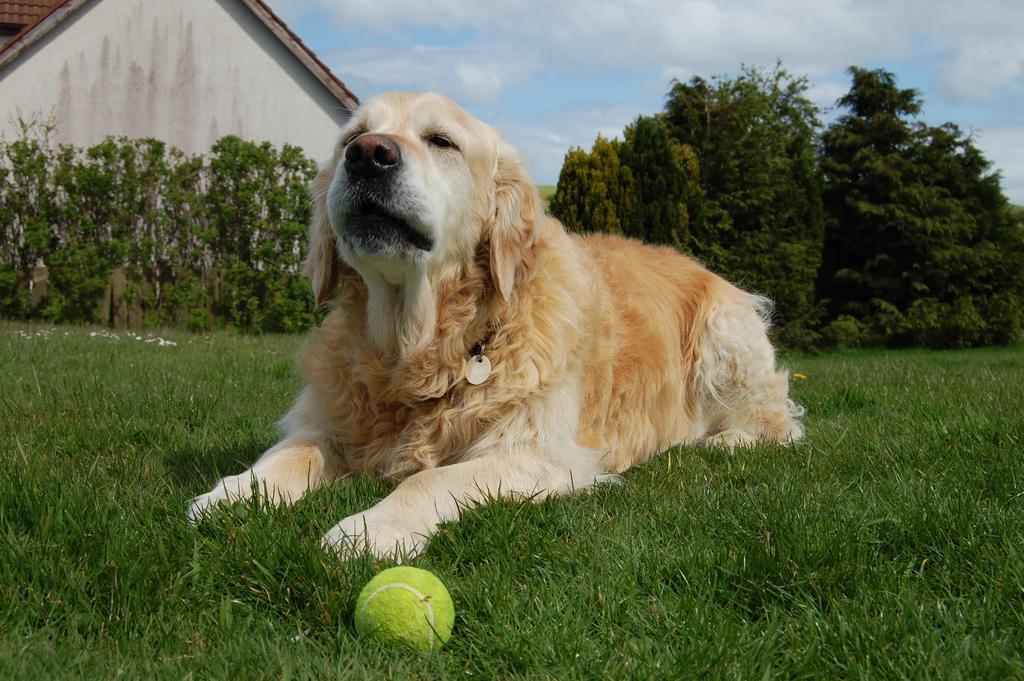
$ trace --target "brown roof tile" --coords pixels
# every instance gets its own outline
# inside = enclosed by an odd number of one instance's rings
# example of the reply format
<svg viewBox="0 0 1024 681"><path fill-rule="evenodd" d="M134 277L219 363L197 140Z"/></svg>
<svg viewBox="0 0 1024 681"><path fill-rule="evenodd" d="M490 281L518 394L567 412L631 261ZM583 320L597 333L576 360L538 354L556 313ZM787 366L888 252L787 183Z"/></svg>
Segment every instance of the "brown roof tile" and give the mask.
<svg viewBox="0 0 1024 681"><path fill-rule="evenodd" d="M60 0L0 0L0 25L12 25L20 27L34 22L56 5L60 3Z"/></svg>

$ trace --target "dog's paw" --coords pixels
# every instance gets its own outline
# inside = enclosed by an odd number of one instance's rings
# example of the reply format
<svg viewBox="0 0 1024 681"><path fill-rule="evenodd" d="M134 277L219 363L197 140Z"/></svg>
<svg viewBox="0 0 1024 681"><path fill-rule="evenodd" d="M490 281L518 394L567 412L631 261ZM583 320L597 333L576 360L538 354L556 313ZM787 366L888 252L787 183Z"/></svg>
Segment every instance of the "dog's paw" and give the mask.
<svg viewBox="0 0 1024 681"><path fill-rule="evenodd" d="M401 562L403 558L410 558L420 553L426 545L428 538L428 530L418 523L411 523L380 513L373 508L365 512L355 514L344 519L322 537L321 544L324 550L344 556L354 556L366 551L378 558L390 558Z"/></svg>
<svg viewBox="0 0 1024 681"><path fill-rule="evenodd" d="M222 499L216 499L213 492L201 495L190 500L186 514L188 522L194 525L199 523L209 512L211 508Z"/></svg>
<svg viewBox="0 0 1024 681"><path fill-rule="evenodd" d="M757 438L753 435L745 431L738 429L729 429L710 436L705 441L707 445L714 447L726 448L732 450L737 448L754 447L757 443Z"/></svg>
<svg viewBox="0 0 1024 681"><path fill-rule="evenodd" d="M214 506L222 502L231 500L231 496L221 487L212 490L208 493L200 495L190 500L187 512L187 519L192 524L196 524L202 521L210 512Z"/></svg>
<svg viewBox="0 0 1024 681"><path fill-rule="evenodd" d="M242 482L242 476L230 476L220 481L210 492L198 496L190 500L187 515L188 521L193 524L201 522L218 503L234 501L251 496L251 491L247 494Z"/></svg>

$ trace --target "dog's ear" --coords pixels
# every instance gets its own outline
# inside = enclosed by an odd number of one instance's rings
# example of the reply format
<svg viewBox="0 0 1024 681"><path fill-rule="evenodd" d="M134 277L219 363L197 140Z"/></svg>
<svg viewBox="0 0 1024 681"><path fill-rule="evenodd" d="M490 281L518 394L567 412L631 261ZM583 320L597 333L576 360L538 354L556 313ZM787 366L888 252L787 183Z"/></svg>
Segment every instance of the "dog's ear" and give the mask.
<svg viewBox="0 0 1024 681"><path fill-rule="evenodd" d="M311 190L313 205L313 215L309 230L309 251L304 264L304 273L310 280L318 309L326 302L337 286L340 266L336 239L330 224L327 207L327 193L334 174L333 167L324 167L315 179Z"/></svg>
<svg viewBox="0 0 1024 681"><path fill-rule="evenodd" d="M536 188L524 167L524 163L508 145L503 145L497 159L495 175L496 190L491 225L488 237L490 254L490 268L495 287L506 301L510 300L514 288L526 282L532 274L536 259L536 232L541 218L539 197Z"/></svg>

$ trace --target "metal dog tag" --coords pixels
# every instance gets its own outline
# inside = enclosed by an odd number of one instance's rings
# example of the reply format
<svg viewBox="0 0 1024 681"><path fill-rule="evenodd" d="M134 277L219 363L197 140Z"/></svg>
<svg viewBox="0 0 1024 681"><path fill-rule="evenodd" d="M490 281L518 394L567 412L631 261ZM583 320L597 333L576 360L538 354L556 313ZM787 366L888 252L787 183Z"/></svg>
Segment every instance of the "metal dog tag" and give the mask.
<svg viewBox="0 0 1024 681"><path fill-rule="evenodd" d="M472 357L467 364L466 374L466 378L469 383L474 385L478 385L486 381L491 372L491 364L489 358L481 353Z"/></svg>

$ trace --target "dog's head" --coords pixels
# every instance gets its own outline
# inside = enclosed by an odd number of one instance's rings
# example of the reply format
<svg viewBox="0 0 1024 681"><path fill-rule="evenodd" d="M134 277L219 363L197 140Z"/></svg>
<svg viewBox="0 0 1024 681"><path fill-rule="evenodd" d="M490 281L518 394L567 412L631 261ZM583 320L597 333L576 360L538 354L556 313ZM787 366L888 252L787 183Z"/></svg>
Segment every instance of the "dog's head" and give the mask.
<svg viewBox="0 0 1024 681"><path fill-rule="evenodd" d="M324 167L314 183L314 212L307 269L319 304L327 299L336 285L341 262L355 269L369 285L380 282L397 286L408 284L413 277L433 277L472 261L481 248L489 250L489 265L496 290L508 301L516 285L523 280L532 265L534 232L540 208L536 191L517 153L494 130L438 94L387 93L366 101L355 112L343 130L332 161Z"/></svg>

